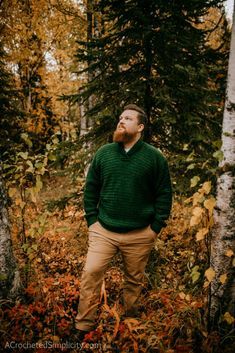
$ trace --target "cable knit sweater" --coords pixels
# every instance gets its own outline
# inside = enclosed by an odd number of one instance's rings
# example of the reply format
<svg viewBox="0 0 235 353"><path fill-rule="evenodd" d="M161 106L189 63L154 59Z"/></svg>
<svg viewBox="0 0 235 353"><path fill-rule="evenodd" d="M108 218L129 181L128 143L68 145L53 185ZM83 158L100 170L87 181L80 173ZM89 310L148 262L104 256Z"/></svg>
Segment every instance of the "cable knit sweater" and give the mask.
<svg viewBox="0 0 235 353"><path fill-rule="evenodd" d="M84 206L86 219L89 226L98 220L106 229L116 232L125 232L150 225L153 230L158 233L166 224L165 223L170 214L172 199L171 184L167 161L159 150L140 140L126 153L121 143L114 143L106 144L97 151L89 169L86 181L84 193Z"/></svg>

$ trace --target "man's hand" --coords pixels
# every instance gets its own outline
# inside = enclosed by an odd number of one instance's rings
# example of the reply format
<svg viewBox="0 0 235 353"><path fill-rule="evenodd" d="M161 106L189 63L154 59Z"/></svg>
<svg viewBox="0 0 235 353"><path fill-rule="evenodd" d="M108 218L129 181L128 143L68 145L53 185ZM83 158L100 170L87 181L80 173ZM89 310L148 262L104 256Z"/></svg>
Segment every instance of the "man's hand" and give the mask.
<svg viewBox="0 0 235 353"><path fill-rule="evenodd" d="M152 229L150 225L147 227L147 230L150 234L154 240L155 240L158 234L159 233L157 233Z"/></svg>

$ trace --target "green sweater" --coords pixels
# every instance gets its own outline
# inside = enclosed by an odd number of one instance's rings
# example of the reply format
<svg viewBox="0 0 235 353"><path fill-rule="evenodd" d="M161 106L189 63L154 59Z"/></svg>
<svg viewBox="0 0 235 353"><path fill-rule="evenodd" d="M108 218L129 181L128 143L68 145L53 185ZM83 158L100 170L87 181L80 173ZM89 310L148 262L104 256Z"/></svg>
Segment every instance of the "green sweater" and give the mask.
<svg viewBox="0 0 235 353"><path fill-rule="evenodd" d="M126 153L121 143L114 143L106 144L97 151L89 169L86 181L84 193L84 206L86 219L89 226L98 220L106 229L116 232L125 232L150 225L153 230L158 233L165 225L165 221L169 216L171 208L172 199L171 184L167 161L158 149L140 140Z"/></svg>

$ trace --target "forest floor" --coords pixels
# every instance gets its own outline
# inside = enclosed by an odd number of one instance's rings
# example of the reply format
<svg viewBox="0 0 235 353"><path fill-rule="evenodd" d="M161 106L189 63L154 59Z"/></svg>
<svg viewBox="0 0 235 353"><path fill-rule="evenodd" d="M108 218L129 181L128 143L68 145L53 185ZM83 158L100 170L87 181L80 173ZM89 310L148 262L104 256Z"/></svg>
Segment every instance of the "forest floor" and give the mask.
<svg viewBox="0 0 235 353"><path fill-rule="evenodd" d="M76 192L80 188L65 177L59 176L47 179L37 199L26 204L16 199L10 210L14 251L18 262L24 288L22 295L16 302L2 301L0 306L1 324L1 346L3 352L33 352L37 353L50 352L118 352L122 353L133 352L185 353L234 352L229 342L230 349L223 348L227 337L220 337L218 332L207 332L207 311L208 289L205 285L204 273L208 266L208 253L206 242L195 240L195 231L189 226L193 208L181 200L175 200L172 214L167 227L161 233L157 239L146 270L146 285L142 293L141 301L144 309L138 318L126 318L121 315L122 273L122 262L119 254L114 258L105 276L105 285L102 291L102 297L96 329L87 335L82 343L75 343L72 338L73 324L79 298L79 285L87 248L87 229L84 219L83 210L69 201L64 210L48 208L48 202L54 199L61 199L69 193Z"/></svg>

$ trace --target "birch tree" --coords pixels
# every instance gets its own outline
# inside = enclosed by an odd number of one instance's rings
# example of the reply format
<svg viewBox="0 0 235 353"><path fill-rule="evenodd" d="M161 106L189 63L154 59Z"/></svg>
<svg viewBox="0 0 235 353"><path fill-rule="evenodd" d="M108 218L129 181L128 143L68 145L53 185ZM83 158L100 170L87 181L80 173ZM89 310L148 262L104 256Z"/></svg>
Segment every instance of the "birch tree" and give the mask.
<svg viewBox="0 0 235 353"><path fill-rule="evenodd" d="M211 283L211 288L210 317L212 326L222 317L229 322L234 322L235 312L235 211L235 153L235 12L234 12L231 38L229 62L228 71L226 100L223 118L222 141L222 147L223 159L219 164L220 175L217 182L217 202L214 214L214 228L212 236L211 259L211 271L214 277Z"/></svg>
<svg viewBox="0 0 235 353"><path fill-rule="evenodd" d="M18 294L21 287L21 284L19 272L17 268L16 261L14 257L10 233L9 221L7 211L6 202L7 204L6 196L2 180L0 179L0 298L5 298L14 297Z"/></svg>

